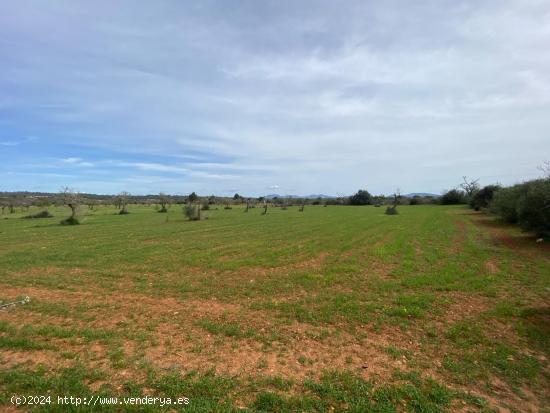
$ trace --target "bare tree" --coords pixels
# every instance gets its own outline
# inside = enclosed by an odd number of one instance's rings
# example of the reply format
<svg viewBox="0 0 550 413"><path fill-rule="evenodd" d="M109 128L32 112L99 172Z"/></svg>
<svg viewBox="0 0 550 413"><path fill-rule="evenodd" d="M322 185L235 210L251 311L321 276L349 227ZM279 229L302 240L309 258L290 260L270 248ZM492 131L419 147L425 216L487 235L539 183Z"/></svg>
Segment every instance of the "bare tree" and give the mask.
<svg viewBox="0 0 550 413"><path fill-rule="evenodd" d="M544 175L544 177L550 179L550 160L549 162L548 160L544 162L543 165L538 166L537 169L539 169Z"/></svg>
<svg viewBox="0 0 550 413"><path fill-rule="evenodd" d="M121 209L119 213L119 214L123 215L124 214L128 214L127 205L129 201L130 193L126 191L123 191L118 194L118 201Z"/></svg>
<svg viewBox="0 0 550 413"><path fill-rule="evenodd" d="M159 194L159 203L161 207L159 211L157 211L161 213L165 213L168 211L167 206L169 207L170 205L170 200L168 196L165 193L161 192Z"/></svg>
<svg viewBox="0 0 550 413"><path fill-rule="evenodd" d="M397 207L398 206L401 199L401 195L399 187L393 195L392 207L387 207L385 213L388 215L396 215L398 214Z"/></svg>
<svg viewBox="0 0 550 413"><path fill-rule="evenodd" d="M474 193L478 191L480 187L479 183L479 178L474 180L468 180L466 176L463 176L463 181L464 181L460 186L466 193L468 197L471 197Z"/></svg>
<svg viewBox="0 0 550 413"><path fill-rule="evenodd" d="M79 224L77 217L78 210L80 203L81 198L77 191L71 188L67 187L63 187L60 193L61 200L64 205L68 206L71 210L71 216L64 220L60 222L63 224L67 224L72 225Z"/></svg>
<svg viewBox="0 0 550 413"><path fill-rule="evenodd" d="M191 221L200 221L201 219L201 212L200 203L198 204L188 203L184 205L183 210L185 216Z"/></svg>

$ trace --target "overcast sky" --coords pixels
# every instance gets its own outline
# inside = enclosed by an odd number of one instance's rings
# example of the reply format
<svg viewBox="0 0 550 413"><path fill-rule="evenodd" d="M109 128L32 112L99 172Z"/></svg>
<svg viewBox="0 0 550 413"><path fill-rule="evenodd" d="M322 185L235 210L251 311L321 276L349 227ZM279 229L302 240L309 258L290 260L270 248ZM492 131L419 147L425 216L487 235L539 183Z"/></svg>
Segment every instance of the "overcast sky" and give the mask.
<svg viewBox="0 0 550 413"><path fill-rule="evenodd" d="M462 175L481 178L481 183L512 183L539 176L536 167L550 158L550 1L280 1L54 1L3 0L0 6L0 190L58 191L65 184L83 192L116 193L125 190L138 194L159 192L213 194L349 194L363 187L374 193L389 193L399 186L402 192L440 192L459 183Z"/></svg>

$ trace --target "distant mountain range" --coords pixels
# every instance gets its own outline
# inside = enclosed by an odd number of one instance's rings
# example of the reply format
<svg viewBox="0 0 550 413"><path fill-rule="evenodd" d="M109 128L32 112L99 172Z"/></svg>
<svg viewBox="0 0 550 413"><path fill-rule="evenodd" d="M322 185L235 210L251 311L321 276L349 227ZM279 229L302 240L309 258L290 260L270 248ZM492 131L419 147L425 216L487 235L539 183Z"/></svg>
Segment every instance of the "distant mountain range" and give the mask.
<svg viewBox="0 0 550 413"><path fill-rule="evenodd" d="M403 197L412 198L416 196L427 197L438 197L441 195L430 193L426 193L421 192L417 193L411 193L403 195L402 195Z"/></svg>
<svg viewBox="0 0 550 413"><path fill-rule="evenodd" d="M274 194L270 194L265 196L266 199L282 198L291 199L298 199L296 198L305 199L319 199L317 198L326 199L331 199L338 198L334 196L322 194L312 194L303 196L301 195L286 195ZM441 195L430 193L417 192L413 193L408 193L401 196L408 198L413 198L414 196L429 197L427 196L434 197L438 197ZM386 196L392 196L391 195Z"/></svg>
<svg viewBox="0 0 550 413"><path fill-rule="evenodd" d="M334 196L322 194L312 194L304 196L296 195L284 195L274 194L270 194L265 196L266 199L283 198L291 199L295 198L306 199L315 199L319 198L326 199L337 198Z"/></svg>

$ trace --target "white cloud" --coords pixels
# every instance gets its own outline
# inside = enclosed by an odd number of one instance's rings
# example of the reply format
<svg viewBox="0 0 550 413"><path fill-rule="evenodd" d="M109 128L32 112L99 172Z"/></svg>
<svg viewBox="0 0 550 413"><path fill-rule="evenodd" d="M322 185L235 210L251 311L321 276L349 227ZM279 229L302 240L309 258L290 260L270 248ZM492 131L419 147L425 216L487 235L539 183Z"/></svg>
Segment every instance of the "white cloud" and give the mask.
<svg viewBox="0 0 550 413"><path fill-rule="evenodd" d="M74 173L84 180L113 168L122 169L111 179L137 189L154 188L155 178L165 191L198 190L210 193L234 186L240 192L261 194L271 181L303 193L348 193L365 186L375 192L389 192L399 185L404 192L437 190L452 186L461 175L502 176L502 183L523 178L530 163L535 167L550 150L547 134L550 127L550 5L538 1L480 2L466 1L461 3L441 2L417 4L351 1L344 6L330 3L275 2L268 12L264 2L242 4L229 15L207 5L197 8L177 3L165 7L143 4L130 10L123 4L100 2L94 9L68 1L29 8L13 2L0 18L0 36L11 40L0 44L0 88L7 91L0 101L16 114L8 125L24 134L41 133L41 145L34 145L32 156L46 163L46 147L81 146L101 154L88 161L75 149L61 164L95 168ZM18 138L0 143L10 147ZM136 184L142 175L148 186ZM488 155L479 159L472 151Z"/></svg>
<svg viewBox="0 0 550 413"><path fill-rule="evenodd" d="M168 172L172 173L185 174L189 173L189 169L177 166L168 165L156 163L133 162L117 161L110 161L109 163L114 166L120 167L124 167L133 168L146 171Z"/></svg>
<svg viewBox="0 0 550 413"><path fill-rule="evenodd" d="M94 167L95 165L94 163L85 161L83 159L76 157L68 157L70 158L66 158L62 159L62 162L66 164L83 167Z"/></svg>

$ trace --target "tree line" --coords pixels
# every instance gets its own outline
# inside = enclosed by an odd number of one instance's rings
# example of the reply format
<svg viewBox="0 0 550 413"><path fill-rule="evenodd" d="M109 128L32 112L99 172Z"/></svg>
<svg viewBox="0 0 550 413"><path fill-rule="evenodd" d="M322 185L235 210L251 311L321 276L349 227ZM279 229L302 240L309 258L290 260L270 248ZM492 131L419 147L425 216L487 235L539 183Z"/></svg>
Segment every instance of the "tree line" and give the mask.
<svg viewBox="0 0 550 413"><path fill-rule="evenodd" d="M476 211L484 211L495 215L505 222L519 225L523 230L532 232L538 237L550 237L550 162L548 161L538 168L543 174L541 178L530 180L510 186L503 186L499 184L494 184L481 187L478 179L470 180L463 176L463 181L459 186L444 193L441 198L441 204L447 205L458 204L466 204Z"/></svg>

